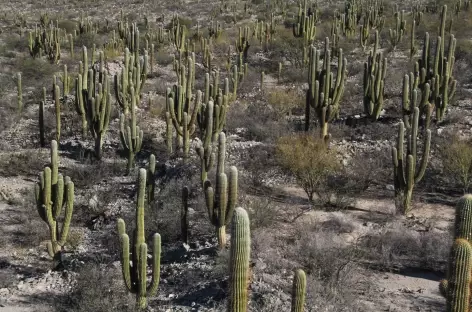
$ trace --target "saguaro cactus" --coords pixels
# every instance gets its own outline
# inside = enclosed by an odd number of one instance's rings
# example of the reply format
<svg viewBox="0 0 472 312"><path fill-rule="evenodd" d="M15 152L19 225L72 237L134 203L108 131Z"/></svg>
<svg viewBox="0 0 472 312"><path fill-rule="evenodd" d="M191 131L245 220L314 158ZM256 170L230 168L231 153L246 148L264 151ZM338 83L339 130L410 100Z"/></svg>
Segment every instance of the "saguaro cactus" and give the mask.
<svg viewBox="0 0 472 312"><path fill-rule="evenodd" d="M125 128L125 114L121 114L120 119L120 139L123 147L128 154L127 173L128 175L135 164L134 160L136 155L141 149L143 137L143 131L136 124L136 114L135 110L136 104L136 98L134 94L134 90L132 87L131 90L132 97L131 104L131 116L127 123Z"/></svg>
<svg viewBox="0 0 472 312"><path fill-rule="evenodd" d="M304 311L304 307L306 291L306 275L304 271L300 269L299 269L295 271L295 273L293 281L292 294L292 301L291 312L302 312Z"/></svg>
<svg viewBox="0 0 472 312"><path fill-rule="evenodd" d="M59 259L64 245L66 243L73 211L74 197L74 185L69 177L64 177L58 173L58 161L57 142L53 140L51 143L51 163L50 167L46 167L40 174L40 182L36 184L35 191L35 196L38 212L43 221L48 224L50 235L50 239L47 244L47 248L49 255L55 259ZM63 219L62 227L59 227L58 220L64 208L65 205L65 213Z"/></svg>
<svg viewBox="0 0 472 312"><path fill-rule="evenodd" d="M219 139L219 153L217 167L216 185L214 189L210 181L206 180L203 185L205 196L206 204L208 211L210 222L216 227L216 231L219 247L223 249L226 244L226 226L230 221L236 204L238 191L238 173L237 168L233 166L230 168L229 183L226 174L224 173L225 141L225 137L224 133L221 133Z"/></svg>
<svg viewBox="0 0 472 312"><path fill-rule="evenodd" d="M412 118L411 125L408 129L407 138L407 143L406 159L404 159L404 138L405 126L403 122L400 122L397 142L396 147L392 147L392 154L394 174L395 202L397 209L406 215L411 209L411 202L414 185L422 179L425 172L429 157L431 138L431 131L427 128L424 138L422 158L419 162L419 168L417 168L418 162L417 144L418 132L418 126L419 110L416 106Z"/></svg>
<svg viewBox="0 0 472 312"><path fill-rule="evenodd" d="M386 58L382 58L382 52L378 52L375 56L371 50L368 59L364 64L364 112L375 121L379 118L383 106L384 86L384 81L386 73L387 62Z"/></svg>
<svg viewBox="0 0 472 312"><path fill-rule="evenodd" d="M158 289L160 277L161 236L157 233L153 235L152 276L151 284L147 285L147 246L145 238L144 219L144 212L146 188L146 169L141 168L139 172L138 189L138 195L136 211L136 229L133 236L133 241L131 247L132 258L130 260L130 251L129 238L126 232L126 226L124 220L118 218L118 231L120 236L122 247L121 262L124 281L127 288L131 293L135 293L137 302L140 309L146 308L147 304L147 298L155 295Z"/></svg>
<svg viewBox="0 0 472 312"><path fill-rule="evenodd" d="M344 91L344 87L347 75L347 61L343 56L342 49L338 49L338 61L336 78L334 78L331 68L332 64L331 56L331 52L329 48L329 39L325 38L324 58L322 67L319 66L320 51L311 45L309 63L308 87L306 98L305 127L305 131L309 131L310 119L310 109L314 108L319 120L321 131L321 138L326 140L329 138L328 127L328 123L335 119L339 114L340 101Z"/></svg>
<svg viewBox="0 0 472 312"><path fill-rule="evenodd" d="M229 279L230 295L227 311L230 312L247 312L248 296L248 286L250 271L249 265L250 259L251 242L250 233L250 224L247 212L243 208L239 207L234 210L234 215L232 219L231 244L230 257L230 281Z"/></svg>
<svg viewBox="0 0 472 312"><path fill-rule="evenodd" d="M455 221L455 233L454 238L462 238L468 240L470 243L472 240L472 194L466 194L459 200L456 206Z"/></svg>
<svg viewBox="0 0 472 312"><path fill-rule="evenodd" d="M472 274L472 245L465 239L456 239L452 247L449 265L449 278L447 282L447 286L443 285L445 289L446 293L447 306L446 311L451 312L466 312L470 311L470 298Z"/></svg>

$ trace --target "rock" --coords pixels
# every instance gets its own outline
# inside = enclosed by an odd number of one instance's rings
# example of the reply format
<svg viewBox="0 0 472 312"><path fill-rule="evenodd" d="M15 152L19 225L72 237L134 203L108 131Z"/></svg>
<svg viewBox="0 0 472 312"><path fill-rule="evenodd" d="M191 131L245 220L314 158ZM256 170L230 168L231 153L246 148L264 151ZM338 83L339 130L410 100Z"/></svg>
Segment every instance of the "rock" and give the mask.
<svg viewBox="0 0 472 312"><path fill-rule="evenodd" d="M10 293L9 289L7 288L0 288L0 297L5 297L9 295Z"/></svg>
<svg viewBox="0 0 472 312"><path fill-rule="evenodd" d="M94 211L97 209L99 204L98 197L95 193L89 200L88 204L90 209L92 209Z"/></svg>
<svg viewBox="0 0 472 312"><path fill-rule="evenodd" d="M388 184L387 186L386 184L386 189L390 191L394 191L395 190L394 185L390 184Z"/></svg>
<svg viewBox="0 0 472 312"><path fill-rule="evenodd" d="M17 287L20 291L24 286L24 285L23 281L20 281L17 286Z"/></svg>

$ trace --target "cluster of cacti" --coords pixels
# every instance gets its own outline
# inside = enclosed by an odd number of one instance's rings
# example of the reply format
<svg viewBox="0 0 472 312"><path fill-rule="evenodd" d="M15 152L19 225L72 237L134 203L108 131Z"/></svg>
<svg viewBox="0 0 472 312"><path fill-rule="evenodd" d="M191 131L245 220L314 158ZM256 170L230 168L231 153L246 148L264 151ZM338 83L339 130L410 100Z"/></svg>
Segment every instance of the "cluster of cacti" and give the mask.
<svg viewBox="0 0 472 312"><path fill-rule="evenodd" d="M360 27L359 36L360 44L363 49L365 49L368 43L368 40L370 36L370 23L368 19L368 15L367 17L365 16L363 20L363 24Z"/></svg>
<svg viewBox="0 0 472 312"><path fill-rule="evenodd" d="M100 63L98 71L94 66L87 70L87 57L86 48L84 47L83 52L84 76L79 73L76 79L76 110L82 117L83 134L85 134L87 127L95 141L95 156L101 160L103 140L109 125L111 113L111 104L110 83L108 74L104 67L104 56L101 50L99 54Z"/></svg>
<svg viewBox="0 0 472 312"><path fill-rule="evenodd" d="M250 274L250 256L251 246L250 223L248 213L242 207L237 207L234 211L234 215L229 215L230 221L232 217L231 244L230 248L229 283L229 292L230 292L227 309L228 312L246 312L248 303L248 290Z"/></svg>
<svg viewBox="0 0 472 312"><path fill-rule="evenodd" d="M406 21L404 18L404 10L400 11L396 10L394 14L395 20L395 28L393 29L389 29L389 36L390 42L394 50L397 46L402 40L403 36L406 31Z"/></svg>
<svg viewBox="0 0 472 312"><path fill-rule="evenodd" d="M454 6L455 15L460 15L458 14L462 11L468 11L470 6L470 1L468 0L464 0L464 2L461 1L463 0L456 0L456 2Z"/></svg>
<svg viewBox="0 0 472 312"><path fill-rule="evenodd" d="M218 154L215 187L207 178L203 184L207 209L210 221L216 228L216 232L219 248L223 248L226 244L226 225L230 222L236 204L238 193L238 173L237 168L233 166L230 168L229 181L227 176L224 171L226 144L226 137L223 132L219 134L218 145Z"/></svg>
<svg viewBox="0 0 472 312"><path fill-rule="evenodd" d="M339 111L340 101L343 94L347 73L347 61L343 56L342 50L338 50L338 60L336 78L331 70L332 63L331 54L329 47L329 38L325 39L324 57L322 66L319 65L319 61L321 52L313 46L310 49L308 83L309 87L306 94L305 130L308 131L310 124L310 112L313 107L317 115L321 129L321 138L326 140L329 139L328 124L339 115Z"/></svg>
<svg viewBox="0 0 472 312"><path fill-rule="evenodd" d="M181 25L178 16L174 16L172 20L171 29L170 33L169 31L170 40L173 44L175 48L179 53L179 54L183 54L186 50L187 38L186 40L187 33L187 29L185 25Z"/></svg>
<svg viewBox="0 0 472 312"><path fill-rule="evenodd" d="M297 19L293 26L293 35L296 37L303 38L303 42L306 47L312 44L315 38L316 34L316 25L319 21L319 11L317 7L311 8L313 7L307 8L307 0L304 0L302 4L300 1L299 5Z"/></svg>
<svg viewBox="0 0 472 312"><path fill-rule="evenodd" d="M444 4L441 16L440 36L438 36L436 44L435 55L433 56L430 51L430 46L429 33L425 33L424 45L423 46L422 58L416 62L414 71L415 79L418 79L418 86L422 93L426 92L426 88L430 88L429 96L427 101L435 106L437 120L442 121L447 110L448 104L454 96L457 83L453 76L453 69L455 61L454 52L455 54L456 40L454 36L450 34L447 52L445 46L445 29L447 6Z"/></svg>
<svg viewBox="0 0 472 312"><path fill-rule="evenodd" d="M412 11L412 18L417 26L419 26L420 25L422 20L423 20L423 16L425 9L426 8L419 3L417 3L413 6Z"/></svg>
<svg viewBox="0 0 472 312"><path fill-rule="evenodd" d="M454 234L454 242L451 249L449 260L449 265L447 279L441 280L439 285L440 293L446 298L447 304L446 311L451 312L461 311L462 312L470 311L471 305L470 301L471 293L472 271L472 247L470 239L472 238L472 195L468 194L462 197L458 202L456 206Z"/></svg>
<svg viewBox="0 0 472 312"><path fill-rule="evenodd" d="M243 30L240 26L239 29L239 33L236 42L236 48L239 53L242 57L242 58L245 62L247 60L248 52L250 46L249 41L249 27L247 26L243 28L245 29Z"/></svg>
<svg viewBox="0 0 472 312"><path fill-rule="evenodd" d="M367 62L364 63L364 112L371 118L376 121L379 117L383 106L384 96L384 81L386 73L387 59L383 57L381 52L376 52L375 47L374 50L370 52Z"/></svg>
<svg viewBox="0 0 472 312"><path fill-rule="evenodd" d="M115 89L115 93L117 101L122 109L124 114L127 115L131 104L132 98L134 95L136 98L136 104L140 103L142 89L146 79L148 71L148 55L146 50L141 60L140 56L138 43L136 43L135 49L132 53L127 47L125 50L124 61L120 76L116 74L114 79Z"/></svg>
<svg viewBox="0 0 472 312"><path fill-rule="evenodd" d="M135 167L135 156L141 149L143 138L143 131L137 126L136 115L136 97L132 86L130 91L131 97L130 117L127 119L124 113L120 115L120 140L123 147L127 154L128 159L127 168L127 174L131 173L131 169Z"/></svg>
<svg viewBox="0 0 472 312"><path fill-rule="evenodd" d="M210 24L208 27L208 34L210 38L218 39L222 33L222 30L221 23L217 21L211 20Z"/></svg>
<svg viewBox="0 0 472 312"><path fill-rule="evenodd" d="M80 18L78 27L79 33L79 34L96 33L98 32L98 24L93 22L91 18L91 17L84 18L83 12Z"/></svg>
<svg viewBox="0 0 472 312"><path fill-rule="evenodd" d="M419 126L418 122L420 113L418 107L414 107L410 122L406 129L407 131L407 148L404 154L404 149L405 124L401 121L399 127L397 142L396 146L392 148L392 154L394 178L395 200L395 204L398 210L406 215L411 209L411 203L414 186L423 178L429 158L431 139L431 129L425 129L422 157L419 161L417 141Z"/></svg>
<svg viewBox="0 0 472 312"><path fill-rule="evenodd" d="M35 28L34 31L29 32L28 42L29 52L32 57L35 58L39 57L40 58L45 54L51 63L56 63L59 61L61 53L60 45L63 38L61 30L57 27L51 22L50 24Z"/></svg>
<svg viewBox="0 0 472 312"><path fill-rule="evenodd" d="M58 172L59 165L57 141L51 141L51 164L40 173L40 182L36 184L35 191L35 198L38 212L42 220L47 223L50 236L47 245L48 254L55 259L60 261L61 253L66 242L69 230L73 212L74 200L74 184L68 176L64 177ZM62 226L59 225L59 219L64 209L64 216L62 219Z"/></svg>
<svg viewBox="0 0 472 312"><path fill-rule="evenodd" d="M146 183L147 174L146 169L139 169L137 204L136 207L136 226L131 247L131 260L130 257L130 249L129 238L126 232L126 226L123 219L118 219L117 225L122 247L121 260L123 277L125 285L130 292L136 294L136 300L139 308L144 309L147 305L147 298L154 296L158 289L160 278L161 237L157 233L153 235L152 270L152 279L149 285L147 285L147 260L148 256L144 225L145 221L144 215L145 205Z"/></svg>

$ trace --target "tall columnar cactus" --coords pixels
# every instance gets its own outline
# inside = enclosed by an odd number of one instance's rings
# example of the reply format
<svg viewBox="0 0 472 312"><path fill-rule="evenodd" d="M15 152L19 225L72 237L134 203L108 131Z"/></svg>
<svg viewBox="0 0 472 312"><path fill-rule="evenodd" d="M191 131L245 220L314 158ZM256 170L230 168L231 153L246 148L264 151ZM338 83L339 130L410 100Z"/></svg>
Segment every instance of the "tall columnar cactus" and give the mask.
<svg viewBox="0 0 472 312"><path fill-rule="evenodd" d="M49 228L50 238L47 244L48 254L59 261L63 247L66 243L73 212L74 198L74 185L69 177L64 177L58 173L58 159L57 142L53 140L51 143L51 165L43 170L40 174L40 182L36 184L35 191L35 196L38 212L43 221L47 223ZM65 210L61 228L58 220L62 213L63 209Z"/></svg>
<svg viewBox="0 0 472 312"><path fill-rule="evenodd" d="M154 154L150 154L147 175L147 199L148 205L154 201L155 195L155 182L156 162L156 158Z"/></svg>
<svg viewBox="0 0 472 312"><path fill-rule="evenodd" d="M472 242L472 194L466 194L459 200L456 206L455 221L455 225L454 229L455 233L454 238L462 238Z"/></svg>
<svg viewBox="0 0 472 312"><path fill-rule="evenodd" d="M394 13L396 23L394 29L389 29L389 34L390 42L394 50L401 41L406 30L406 21L404 18L404 11L402 10L401 12L397 11Z"/></svg>
<svg viewBox="0 0 472 312"><path fill-rule="evenodd" d="M359 38L361 47L364 49L365 49L368 43L368 41L370 33L370 24L369 17L367 14L364 18L363 24L360 27Z"/></svg>
<svg viewBox="0 0 472 312"><path fill-rule="evenodd" d="M166 113L168 149L172 149L169 141L172 137L171 131L169 123L171 122L177 134L177 147L183 149L184 159L188 158L190 143L190 136L195 132L195 122L201 105L202 95L201 91L197 91L196 96L192 99L193 73L192 74L193 63L192 58L188 58L188 71L185 75L186 70L184 65L181 66L180 83L179 85L174 85L173 90L167 88L166 103ZM195 102L192 106L192 100Z"/></svg>
<svg viewBox="0 0 472 312"><path fill-rule="evenodd" d="M229 183L227 176L224 172L225 142L225 137L224 133L221 133L219 139L219 148L216 177L216 184L214 188L208 178L204 183L204 189L206 205L210 221L216 228L216 232L219 248L224 248L226 244L226 226L230 221L237 201L238 191L238 173L237 168L233 166L230 168Z"/></svg>
<svg viewBox="0 0 472 312"><path fill-rule="evenodd" d="M196 148L196 152L200 158L201 164L201 180L203 184L207 179L207 175L212 166L214 161L213 144L212 140L213 118L213 102L209 101L205 106L204 110L205 112L205 129L203 141L200 141ZM221 149L218 150L224 153L225 151Z"/></svg>
<svg viewBox="0 0 472 312"><path fill-rule="evenodd" d="M321 127L321 138L326 140L329 139L328 126L329 122L338 117L340 108L340 103L344 90L345 83L347 75L347 60L343 57L342 48L338 52L338 59L336 79L331 70L332 63L331 56L331 52L329 48L329 39L325 38L325 45L323 65L320 67L319 63L320 53L314 46L311 46L310 52L308 82L309 87L307 91L306 98L305 127L305 131L309 131L310 121L310 112L312 107L315 110Z"/></svg>
<svg viewBox="0 0 472 312"><path fill-rule="evenodd" d="M431 132L428 128L424 136L423 150L421 160L418 160L417 146L419 110L416 106L412 116L411 125L408 129L407 138L407 146L406 155L404 152L404 145L405 127L403 122L400 122L397 142L396 147L392 147L392 155L394 176L395 202L397 209L406 215L411 209L411 202L414 185L420 181L423 177L425 172L429 157L431 138Z"/></svg>
<svg viewBox="0 0 472 312"><path fill-rule="evenodd" d="M123 219L119 219L117 224L121 242L122 248L121 260L123 277L126 287L131 293L135 293L137 302L140 309L145 309L147 305L147 298L154 296L158 289L160 278L161 237L157 233L153 235L152 272L152 279L150 285L147 285L147 248L144 225L144 218L146 186L146 169L141 168L139 171L137 204L136 209L136 226L131 247L131 260L130 257L130 249L129 238L126 232L126 226Z"/></svg>
<svg viewBox="0 0 472 312"><path fill-rule="evenodd" d="M410 37L410 59L412 59L416 54L418 50L418 47L415 41L416 31L416 23L414 18L412 18L411 28Z"/></svg>
<svg viewBox="0 0 472 312"><path fill-rule="evenodd" d="M378 52L375 56L371 50L367 61L364 65L364 112L371 118L376 121L379 117L383 106L384 96L384 81L386 73L387 59L382 57L382 53Z"/></svg>
<svg viewBox="0 0 472 312"><path fill-rule="evenodd" d="M54 102L55 106L56 124L56 141L60 143L61 125L61 109L60 94L60 90L58 85L54 84Z"/></svg>
<svg viewBox="0 0 472 312"><path fill-rule="evenodd" d="M423 91L427 83L430 88L429 97L428 101L434 105L436 110L436 118L439 122L443 120L449 103L452 99L455 93L457 81L453 78L453 69L455 61L456 38L451 34L448 41L448 46L446 51L445 44L446 39L445 34L445 29L447 8L444 4L441 15L440 34L437 39L434 56L431 52L430 40L429 33L425 33L422 56L415 65L415 78L418 79L418 87Z"/></svg>
<svg viewBox="0 0 472 312"><path fill-rule="evenodd" d="M251 244L250 231L250 223L248 214L243 208L239 207L235 209L232 219L231 244L230 255L230 269L229 290L230 296L227 309L228 312L246 312L248 303L248 290L250 275L250 266L249 268Z"/></svg>
<svg viewBox="0 0 472 312"><path fill-rule="evenodd" d="M418 107L420 114L420 116L424 116L424 125L427 130L430 125L431 115L434 107L429 101L430 88L428 83L424 84L423 91L419 92L420 90L418 86L419 79L415 78L413 73L410 73L410 75L405 75L403 80L402 99L402 105L403 121L406 127L406 128L410 128L410 123L415 107ZM421 99L418 98L418 93L422 94L421 95Z"/></svg>
<svg viewBox="0 0 472 312"><path fill-rule="evenodd" d="M22 88L22 84L21 73L17 73L17 91L18 109L18 114L21 115L23 108L23 103Z"/></svg>
<svg viewBox="0 0 472 312"><path fill-rule="evenodd" d="M82 96L76 95L79 100L78 104L78 111L85 113L89 130L95 140L95 154L98 159L101 159L102 153L102 147L104 136L108 130L111 113L111 103L110 84L108 75L104 68L101 66L97 73L96 69L90 69L88 72L88 87L82 90ZM77 85L80 85L80 79L83 83L83 77L79 74L77 81ZM103 60L103 51L100 54L100 59Z"/></svg>
<svg viewBox="0 0 472 312"><path fill-rule="evenodd" d="M295 271L293 282L292 291L292 299L291 312L302 312L304 311L304 307L306 291L306 275L304 271L300 269L299 269Z"/></svg>
<svg viewBox="0 0 472 312"><path fill-rule="evenodd" d="M188 244L189 240L189 230L188 209L188 204L189 190L187 186L184 186L182 190L182 198L181 219L181 233L182 241L186 244Z"/></svg>
<svg viewBox="0 0 472 312"><path fill-rule="evenodd" d="M63 89L63 96L65 96L69 94L70 92L70 86L71 78L68 73L67 65L65 64L64 63L63 69L63 73L61 77L60 78L62 83Z"/></svg>
<svg viewBox="0 0 472 312"><path fill-rule="evenodd" d="M148 58L147 51L144 51L144 55L141 60L138 50L131 53L129 49L125 49L124 62L120 76L119 74L115 75L114 80L116 98L124 114L127 115L131 104L132 97L131 90L133 87L134 91L134 96L136 96L136 103L139 104L140 102L142 90L148 73Z"/></svg>
<svg viewBox="0 0 472 312"><path fill-rule="evenodd" d="M445 311L452 312L466 312L470 311L470 300L472 276L472 245L465 239L459 239L461 238L455 240L451 251L449 265L449 277L447 282L446 295L447 306Z"/></svg>
<svg viewBox="0 0 472 312"><path fill-rule="evenodd" d="M125 126L125 115L121 113L120 120L120 140L124 149L127 153L128 157L127 170L127 174L131 173L131 169L135 167L135 156L141 149L143 138L143 131L136 124L136 98L134 94L134 90L135 89L131 88L131 106L130 108L131 112L130 117Z"/></svg>

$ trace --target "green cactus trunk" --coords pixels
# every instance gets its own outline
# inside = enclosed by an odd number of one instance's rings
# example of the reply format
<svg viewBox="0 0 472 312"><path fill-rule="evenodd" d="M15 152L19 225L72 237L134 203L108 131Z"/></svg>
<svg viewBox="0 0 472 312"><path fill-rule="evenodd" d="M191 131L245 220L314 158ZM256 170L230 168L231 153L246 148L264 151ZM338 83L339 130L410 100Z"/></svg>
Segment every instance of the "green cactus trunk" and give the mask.
<svg viewBox="0 0 472 312"><path fill-rule="evenodd" d="M251 245L250 232L250 224L247 212L243 208L239 207L235 209L232 221L231 241L230 262L230 279L229 283L230 291L230 295L227 312L247 312L248 296L249 266Z"/></svg>
<svg viewBox="0 0 472 312"><path fill-rule="evenodd" d="M295 273L293 281L292 294L292 301L291 312L302 312L304 311L304 307L306 291L306 275L304 271L300 269L299 269L295 271Z"/></svg>
<svg viewBox="0 0 472 312"><path fill-rule="evenodd" d="M448 285L447 288L447 312L468 312L470 305L471 278L472 260L472 247L468 241L464 239L456 239L452 247L450 264Z"/></svg>

